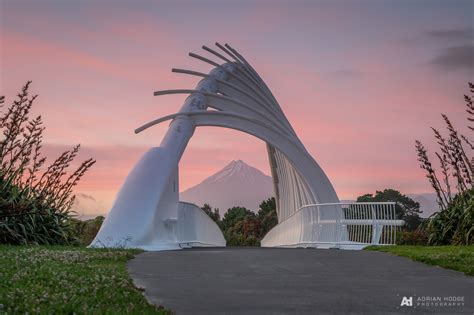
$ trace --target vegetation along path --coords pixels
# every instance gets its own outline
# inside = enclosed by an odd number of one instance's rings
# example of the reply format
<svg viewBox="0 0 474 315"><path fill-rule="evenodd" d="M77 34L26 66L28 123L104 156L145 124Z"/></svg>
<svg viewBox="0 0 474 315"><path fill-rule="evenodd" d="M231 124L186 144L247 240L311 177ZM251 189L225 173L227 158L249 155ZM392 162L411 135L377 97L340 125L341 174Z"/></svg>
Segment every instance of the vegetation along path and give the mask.
<svg viewBox="0 0 474 315"><path fill-rule="evenodd" d="M128 263L128 270L135 284L145 289L144 293L149 301L181 314L240 313L246 314L319 313L390 313L409 312L472 313L474 309L473 299L474 279L460 272L427 265L402 257L377 251L351 251L335 250L256 248L235 247L231 248L188 249L179 251L151 252L141 253ZM418 297L462 297L464 305L428 306L417 305ZM404 297L413 301L412 306L400 306Z"/></svg>
<svg viewBox="0 0 474 315"><path fill-rule="evenodd" d="M147 303L140 291L134 287L126 269L126 261L141 251L133 250L89 249L83 247L65 246L14 246L0 245L0 314L169 314L167 310L160 309Z"/></svg>

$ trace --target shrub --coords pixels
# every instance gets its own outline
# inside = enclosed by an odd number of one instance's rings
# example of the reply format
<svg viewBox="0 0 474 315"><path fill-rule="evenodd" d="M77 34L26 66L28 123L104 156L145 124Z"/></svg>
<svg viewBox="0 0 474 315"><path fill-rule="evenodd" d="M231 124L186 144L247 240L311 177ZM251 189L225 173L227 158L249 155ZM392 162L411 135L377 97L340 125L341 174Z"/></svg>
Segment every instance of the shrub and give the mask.
<svg viewBox="0 0 474 315"><path fill-rule="evenodd" d="M230 231L225 233L224 234L227 244L227 246L260 246L260 240L256 237L253 235L245 236L242 234L234 231Z"/></svg>
<svg viewBox="0 0 474 315"><path fill-rule="evenodd" d="M418 229L417 230L411 231L407 230L403 230L397 234L397 239L396 243L399 245L427 245L428 241L428 237L424 229Z"/></svg>
<svg viewBox="0 0 474 315"><path fill-rule="evenodd" d="M416 147L421 168L426 171L426 175L432 187L436 193L440 211L436 213L427 221L426 228L429 235L429 243L434 245L449 244L473 244L474 208L473 187L474 173L474 157L468 154L474 149L473 143L466 136L459 133L454 127L447 115L442 115L449 136L444 137L441 132L432 127L434 134L441 151L435 153L439 163L442 176L440 181L437 173L430 160L426 149L420 141L416 141ZM474 122L474 106L473 101L474 85L469 83L471 96L465 95L465 103L468 123ZM467 125L470 131L474 131L474 126Z"/></svg>
<svg viewBox="0 0 474 315"><path fill-rule="evenodd" d="M228 246L260 246L260 241L278 222L276 211L276 202L274 197L273 197L261 202L259 206L259 210L257 214L244 207L233 207L227 210L221 221L218 209L212 210L212 207L206 203L201 208L221 229L226 240Z"/></svg>
<svg viewBox="0 0 474 315"><path fill-rule="evenodd" d="M61 154L56 160L43 170L46 158L41 156L41 152L44 128L42 124L41 115L30 120L29 114L36 96L29 97L29 87L31 82L27 82L13 104L0 114L0 128L3 134L3 138L0 142L0 243L7 244L66 244L74 241L74 232L68 220L71 216L70 211L74 198L72 191L89 168L96 162L92 158L83 162L73 173L68 176L67 169L76 157L79 151L79 145ZM0 107L4 104L5 99L2 95L0 99Z"/></svg>
<svg viewBox="0 0 474 315"><path fill-rule="evenodd" d="M83 221L75 218L71 218L69 224L72 225L73 231L74 236L76 237L79 244L87 246L87 245L91 244L93 240L97 234L105 218L102 216L97 216L96 218Z"/></svg>
<svg viewBox="0 0 474 315"><path fill-rule="evenodd" d="M426 227L429 239L428 238L429 244L436 245L446 245L450 244L459 245L463 245L474 244L474 189L470 190L456 195L456 196L447 206L447 208L433 215L428 221Z"/></svg>

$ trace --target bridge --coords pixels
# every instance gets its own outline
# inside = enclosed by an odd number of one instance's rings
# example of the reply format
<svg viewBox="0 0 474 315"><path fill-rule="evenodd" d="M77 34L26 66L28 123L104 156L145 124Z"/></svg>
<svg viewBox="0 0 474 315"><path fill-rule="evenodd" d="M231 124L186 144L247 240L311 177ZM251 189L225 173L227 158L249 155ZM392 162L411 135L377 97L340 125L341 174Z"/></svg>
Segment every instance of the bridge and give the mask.
<svg viewBox="0 0 474 315"><path fill-rule="evenodd" d="M404 223L396 219L395 203L342 203L329 179L298 137L273 94L258 73L238 51L229 45L216 43L216 48L202 47L210 56L206 57L193 53L188 55L213 67L208 74L185 69L172 69L176 73L195 76L202 78L195 88L157 91L154 95L184 94L188 95L179 112L153 120L136 129L136 134L163 122L170 121L169 129L158 147L152 148L144 154L129 174L120 190L114 203L91 247L121 247L140 248L152 251L179 249L187 247L208 247L225 246L225 240L218 226L196 205L179 201L179 162L196 127L211 126L234 129L261 139L266 145L275 194L278 223L264 238L261 243L263 247L299 247L360 249L370 244L395 244L397 227Z"/></svg>

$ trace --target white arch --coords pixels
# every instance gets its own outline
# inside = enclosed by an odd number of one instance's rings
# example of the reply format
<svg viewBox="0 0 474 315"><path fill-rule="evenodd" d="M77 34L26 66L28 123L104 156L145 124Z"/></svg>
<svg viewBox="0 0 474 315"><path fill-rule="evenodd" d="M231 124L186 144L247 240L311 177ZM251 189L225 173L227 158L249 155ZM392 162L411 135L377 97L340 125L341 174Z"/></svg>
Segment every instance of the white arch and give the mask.
<svg viewBox="0 0 474 315"><path fill-rule="evenodd" d="M129 240L125 247L138 247L154 250L179 248L183 243L186 229L194 231L197 238L206 238L192 243L222 246L223 237L216 228L208 229L213 223L202 217L197 207L180 205L178 198L178 167L179 161L196 126L214 126L234 129L250 134L266 142L276 197L278 218L281 223L290 217L304 205L319 203L338 203L339 199L331 183L321 168L308 152L296 134L270 90L258 74L243 57L233 47L216 43L222 54L203 45L203 49L224 62L220 64L208 58L192 53L188 55L215 67L209 74L183 69L173 69L173 72L195 75L203 78L194 89L182 89L158 91L153 95L190 94L179 112L156 119L136 129L136 134L163 121L172 120L170 126L159 147L153 148L144 155L127 177L108 216L91 246L113 246L125 239ZM341 216L341 210L335 207L333 211L335 216ZM204 229L211 230L211 234L199 233ZM187 216L187 211L194 212L195 216ZM208 106L217 110L207 111Z"/></svg>
<svg viewBox="0 0 474 315"><path fill-rule="evenodd" d="M306 182L315 196L317 203L330 203L339 201L336 193L327 177L318 164L289 137L266 123L253 118L230 112L198 111L197 112L177 113L165 116L136 129L136 133L141 132L159 123L182 116L192 117L193 121L196 126L208 126L223 127L241 131L252 135L268 143L277 148L287 157L291 164L299 173Z"/></svg>

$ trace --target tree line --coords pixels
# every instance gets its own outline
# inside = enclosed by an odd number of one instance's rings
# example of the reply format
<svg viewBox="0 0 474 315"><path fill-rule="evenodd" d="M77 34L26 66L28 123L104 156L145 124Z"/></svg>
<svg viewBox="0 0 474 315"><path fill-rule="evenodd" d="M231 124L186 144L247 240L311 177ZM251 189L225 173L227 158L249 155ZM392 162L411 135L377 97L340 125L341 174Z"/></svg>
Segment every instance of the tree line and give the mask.
<svg viewBox="0 0 474 315"><path fill-rule="evenodd" d="M228 246L259 246L261 241L268 231L274 227L278 222L276 211L276 207L275 198L273 197L260 202L259 209L256 213L244 207L236 206L228 209L221 220L219 209L213 209L210 205L206 203L201 208L221 229L226 240Z"/></svg>

